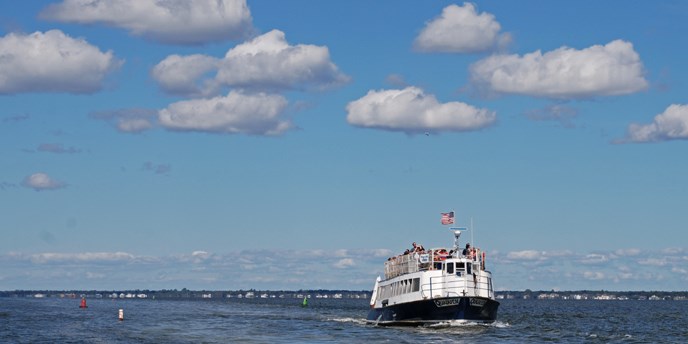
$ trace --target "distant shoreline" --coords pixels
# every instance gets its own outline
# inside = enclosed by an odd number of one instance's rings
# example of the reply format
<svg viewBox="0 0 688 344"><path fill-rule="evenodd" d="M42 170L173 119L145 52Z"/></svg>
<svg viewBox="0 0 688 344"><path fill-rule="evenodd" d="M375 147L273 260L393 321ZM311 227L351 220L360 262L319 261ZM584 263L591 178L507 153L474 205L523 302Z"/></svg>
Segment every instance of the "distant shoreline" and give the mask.
<svg viewBox="0 0 688 344"><path fill-rule="evenodd" d="M237 298L241 299L262 298L301 298L366 299L370 298L370 290L327 290L323 289L311 290L263 290L251 289L229 290L191 290L184 288L180 290L176 289L148 290L144 289L102 290L22 290L0 291L0 297L27 298L79 298L83 297L101 299L148 299L171 300L206 299L228 299ZM495 293L498 300L522 299L529 300L674 300L679 301L688 300L688 291L618 291L602 290L548 291L543 290L535 291L528 289L524 291L499 291Z"/></svg>

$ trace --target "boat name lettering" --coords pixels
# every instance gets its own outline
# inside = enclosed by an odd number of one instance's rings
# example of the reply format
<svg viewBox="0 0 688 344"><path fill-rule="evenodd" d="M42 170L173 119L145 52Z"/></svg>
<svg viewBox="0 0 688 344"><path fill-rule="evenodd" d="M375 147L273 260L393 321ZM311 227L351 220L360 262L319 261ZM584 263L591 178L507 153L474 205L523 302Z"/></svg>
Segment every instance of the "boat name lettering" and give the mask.
<svg viewBox="0 0 688 344"><path fill-rule="evenodd" d="M459 300L458 298L454 298L452 299L446 299L434 300L434 304L435 303L437 307L443 307L454 306L459 304Z"/></svg>
<svg viewBox="0 0 688 344"><path fill-rule="evenodd" d="M470 306L478 307L482 307L485 305L486 301L485 299L479 299L471 298L470 301Z"/></svg>

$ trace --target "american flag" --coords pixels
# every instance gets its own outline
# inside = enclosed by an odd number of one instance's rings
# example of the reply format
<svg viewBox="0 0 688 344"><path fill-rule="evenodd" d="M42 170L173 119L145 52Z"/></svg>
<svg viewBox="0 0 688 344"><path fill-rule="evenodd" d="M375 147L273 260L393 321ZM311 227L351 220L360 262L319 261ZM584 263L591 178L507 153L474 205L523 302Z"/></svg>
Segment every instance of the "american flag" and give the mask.
<svg viewBox="0 0 688 344"><path fill-rule="evenodd" d="M454 224L454 211L446 213L441 213L442 217L441 220L441 224L444 225Z"/></svg>

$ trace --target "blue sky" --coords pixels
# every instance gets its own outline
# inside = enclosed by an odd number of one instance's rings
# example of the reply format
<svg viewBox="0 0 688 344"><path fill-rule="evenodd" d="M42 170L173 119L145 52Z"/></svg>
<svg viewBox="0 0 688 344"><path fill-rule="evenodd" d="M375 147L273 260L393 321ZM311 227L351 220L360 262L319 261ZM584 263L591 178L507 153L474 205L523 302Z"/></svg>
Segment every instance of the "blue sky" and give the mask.
<svg viewBox="0 0 688 344"><path fill-rule="evenodd" d="M684 290L688 277L688 243L686 205L688 201L688 73L685 67L688 5L684 2L586 1L573 2L327 1L240 1L67 0L63 1L0 1L0 205L4 211L0 219L0 289L122 289L126 288L263 289L369 289L387 257L404 251L414 240L428 247L449 246L453 237L439 222L440 212L455 210L458 222L466 226L473 217L475 244L486 251L497 290L537 289Z"/></svg>

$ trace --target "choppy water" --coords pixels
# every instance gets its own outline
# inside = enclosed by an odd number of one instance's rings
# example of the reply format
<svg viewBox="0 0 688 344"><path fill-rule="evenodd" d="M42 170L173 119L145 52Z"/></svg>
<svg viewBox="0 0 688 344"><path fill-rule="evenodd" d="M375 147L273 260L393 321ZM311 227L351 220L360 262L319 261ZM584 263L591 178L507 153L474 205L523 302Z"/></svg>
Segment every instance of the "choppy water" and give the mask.
<svg viewBox="0 0 688 344"><path fill-rule="evenodd" d="M32 299L0 298L0 343L297 343L301 342L332 343L386 342L391 343L585 343L688 343L688 301L574 301L552 300L502 300L498 321L490 325L463 324L459 323L427 328L383 328L365 324L364 320L368 309L367 300L353 299L311 299L308 308L301 308L299 299L247 299L174 301L148 300L114 300L106 299L88 300L88 309L79 309L79 299ZM118 321L118 309L124 309L125 321Z"/></svg>

